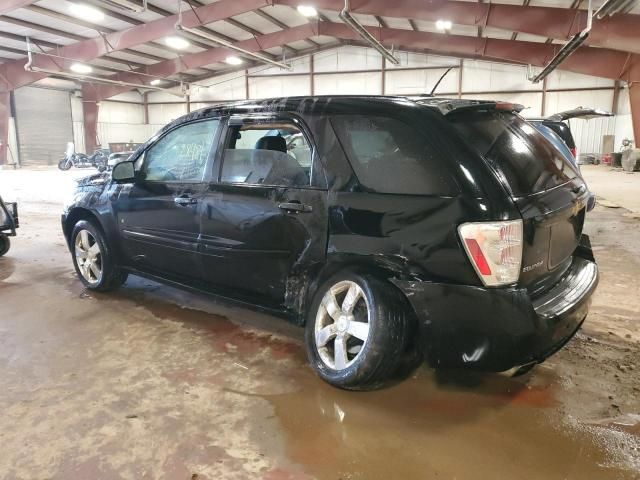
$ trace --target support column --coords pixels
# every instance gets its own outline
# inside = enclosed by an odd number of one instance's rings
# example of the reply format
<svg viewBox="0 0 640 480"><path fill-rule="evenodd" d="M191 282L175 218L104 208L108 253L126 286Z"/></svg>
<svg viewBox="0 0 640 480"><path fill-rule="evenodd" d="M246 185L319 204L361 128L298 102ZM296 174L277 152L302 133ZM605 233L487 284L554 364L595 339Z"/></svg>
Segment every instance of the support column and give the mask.
<svg viewBox="0 0 640 480"><path fill-rule="evenodd" d="M0 165L8 165L8 152L9 130L9 123L11 111L10 102L10 91L0 91Z"/></svg>
<svg viewBox="0 0 640 480"><path fill-rule="evenodd" d="M145 92L142 96L143 100L143 116L144 124L147 125L149 124L149 109L148 96L149 92Z"/></svg>
<svg viewBox="0 0 640 480"><path fill-rule="evenodd" d="M245 69L244 71L245 87L245 99L248 100L250 95L249 73L248 69Z"/></svg>
<svg viewBox="0 0 640 480"><path fill-rule="evenodd" d="M628 82L630 105L634 135L634 148L640 148L640 138L640 57L637 57L635 63L630 67L627 82Z"/></svg>
<svg viewBox="0 0 640 480"><path fill-rule="evenodd" d="M619 80L615 80L614 85L614 92L613 96L611 112L616 115L618 114L619 107L618 106L619 102L619 98L621 87L621 81Z"/></svg>
<svg viewBox="0 0 640 480"><path fill-rule="evenodd" d="M640 142L640 82L633 82L629 84L629 95L632 120L634 135L634 148L640 148L638 145Z"/></svg>
<svg viewBox="0 0 640 480"><path fill-rule="evenodd" d="M547 84L547 78L546 76L543 80L542 90L541 111L541 116L545 118L546 112L546 104Z"/></svg>
<svg viewBox="0 0 640 480"><path fill-rule="evenodd" d="M309 60L309 71L310 91L310 95L313 96L315 95L315 76L314 55L310 53Z"/></svg>
<svg viewBox="0 0 640 480"><path fill-rule="evenodd" d="M97 101L97 95L95 87L89 84L83 84L82 89L83 117L84 131L85 147L85 151L89 156L98 147L97 131L97 127L99 108L99 104Z"/></svg>
<svg viewBox="0 0 640 480"><path fill-rule="evenodd" d="M461 58L459 62L458 77L458 84L457 99L461 99L462 95L463 77L464 62Z"/></svg>

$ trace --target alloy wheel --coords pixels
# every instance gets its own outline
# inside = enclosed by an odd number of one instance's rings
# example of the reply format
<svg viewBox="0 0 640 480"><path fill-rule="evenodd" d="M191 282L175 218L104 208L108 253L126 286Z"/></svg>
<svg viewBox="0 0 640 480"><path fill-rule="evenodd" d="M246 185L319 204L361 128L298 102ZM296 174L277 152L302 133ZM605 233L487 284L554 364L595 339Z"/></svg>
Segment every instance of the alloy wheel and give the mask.
<svg viewBox="0 0 640 480"><path fill-rule="evenodd" d="M75 255L78 268L82 276L89 284L94 285L100 283L103 274L102 255L99 244L93 234L84 228L78 232L75 241Z"/></svg>
<svg viewBox="0 0 640 480"><path fill-rule="evenodd" d="M315 345L321 359L330 368L337 370L342 370L353 364L362 352L369 336L370 326L370 309L368 301L361 287L353 281L345 280L337 283L327 290L319 306L315 323Z"/></svg>

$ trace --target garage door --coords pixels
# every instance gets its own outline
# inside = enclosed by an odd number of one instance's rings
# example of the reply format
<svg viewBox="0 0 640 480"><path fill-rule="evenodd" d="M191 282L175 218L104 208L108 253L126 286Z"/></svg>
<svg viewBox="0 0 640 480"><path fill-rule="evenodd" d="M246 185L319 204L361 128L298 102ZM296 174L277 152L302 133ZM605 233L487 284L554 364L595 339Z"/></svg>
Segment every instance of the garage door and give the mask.
<svg viewBox="0 0 640 480"><path fill-rule="evenodd" d="M70 96L70 92L31 87L25 87L15 90L16 120L21 166L47 165L56 165L66 149L67 142L73 141L73 133Z"/></svg>

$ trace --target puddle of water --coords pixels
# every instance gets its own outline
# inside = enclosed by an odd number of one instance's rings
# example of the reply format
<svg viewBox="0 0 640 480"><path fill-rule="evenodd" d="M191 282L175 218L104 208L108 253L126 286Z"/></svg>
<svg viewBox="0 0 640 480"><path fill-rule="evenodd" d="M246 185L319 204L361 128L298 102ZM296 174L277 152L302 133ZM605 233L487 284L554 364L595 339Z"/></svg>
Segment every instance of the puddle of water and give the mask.
<svg viewBox="0 0 640 480"><path fill-rule="evenodd" d="M465 386L456 381L446 382L446 377L436 375L431 369L421 368L414 377L393 388L375 392L359 393L339 391L323 384L309 372L301 371L296 375L297 391L289 394L264 396L273 406L284 431L291 460L302 465L306 472L320 479L456 478L581 479L615 479L638 478L639 472L620 465L619 450L634 446L615 444L603 445L610 436L601 437L575 425L571 427L564 417L555 396L558 387L550 370L540 370L529 382L495 376L475 377L481 381L473 386Z"/></svg>

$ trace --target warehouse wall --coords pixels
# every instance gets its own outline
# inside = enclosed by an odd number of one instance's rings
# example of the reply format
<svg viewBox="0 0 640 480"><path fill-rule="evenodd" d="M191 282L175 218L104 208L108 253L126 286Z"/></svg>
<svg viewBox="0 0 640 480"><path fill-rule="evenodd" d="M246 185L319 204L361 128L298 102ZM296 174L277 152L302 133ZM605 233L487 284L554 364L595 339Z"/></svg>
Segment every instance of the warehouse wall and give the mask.
<svg viewBox="0 0 640 480"><path fill-rule="evenodd" d="M100 107L98 127L98 138L103 146L108 147L108 143L119 142L132 142L140 143L145 141L166 123L154 124L144 124L144 107L142 103L142 97L137 91L131 91L102 102ZM71 108L73 127L72 137L68 138L67 141L74 141L77 152L84 152L84 136L82 99L80 95L80 86L77 82L66 80L48 78L38 82L32 86L68 92ZM9 134L9 154L8 159L10 164L16 164L20 161L15 119L11 116ZM62 144L54 154L62 156L66 148L66 144ZM179 97L171 97L175 100Z"/></svg>
<svg viewBox="0 0 640 480"><path fill-rule="evenodd" d="M474 60L461 61L455 58L405 52L395 52L401 61L399 66L383 64L381 56L372 49L348 46L294 60L291 73L272 67L263 66L249 69L247 78L242 71L199 83L209 87L193 87L191 94L191 111L213 103L250 98L261 98L298 95L349 94L391 94L414 96L429 92L448 67L454 67L442 81L436 93L440 95L467 98L504 100L525 105L524 116L531 117L547 115L579 106L597 107L609 111L614 110L614 81L559 70L550 75L545 82L534 84L528 81L526 67ZM580 152L597 153L601 151L602 135L615 135L615 144L617 149L623 138L633 136L629 107L628 90L621 88L618 101L618 116L611 118L588 120L572 120L571 125ZM187 111L185 104L178 99L164 93L153 92L149 94L151 123L164 123Z"/></svg>
<svg viewBox="0 0 640 480"><path fill-rule="evenodd" d="M162 126L164 122L153 125L144 123L144 109L142 96L136 91L132 91L111 98L100 103L97 131L99 144L106 149L110 143L123 143L127 142L140 143L145 141ZM72 94L71 100L72 104L72 113L74 128L74 141L76 145L76 151L85 152L84 141L84 134L82 110L82 98Z"/></svg>
<svg viewBox="0 0 640 480"><path fill-rule="evenodd" d="M544 83L533 84L526 79L526 67L498 63L405 52L395 52L401 61L399 66L391 65L372 49L347 46L293 60L293 71L284 71L275 67L262 66L209 79L192 86L189 105L180 97L163 92L148 92L148 120L146 124L142 95L135 90L101 102L99 113L98 138L103 147L114 142L143 142L168 122L192 110L216 103L244 99L317 94L380 94L416 96L429 92L447 68L453 68L442 81L435 94L462 98L497 99L525 104L524 116L532 117L550 114L579 106L595 107L610 111L617 108L618 114L612 118L588 120L574 120L570 122L580 153L601 153L602 135L614 135L617 150L624 138L633 138L628 92L623 83L614 107L614 84L612 80L576 74L560 70L551 74ZM79 84L71 81L47 79L38 83L45 87L68 90L72 107L73 135L77 151L84 152L84 136L82 118L82 99L79 95ZM10 151L18 152L15 133L10 134Z"/></svg>

